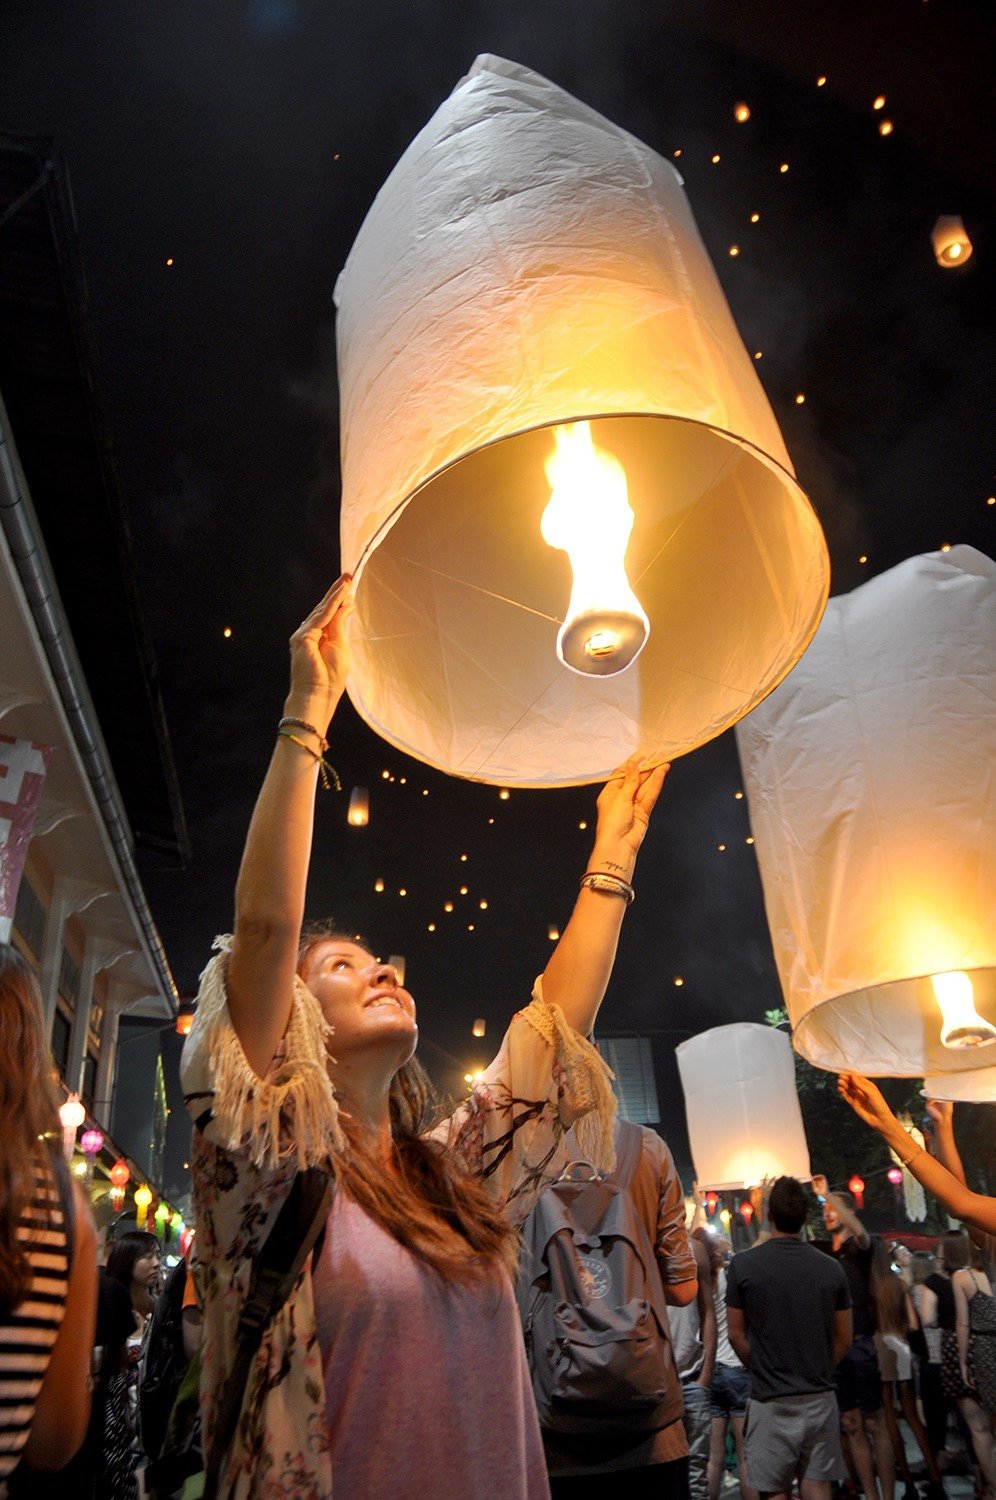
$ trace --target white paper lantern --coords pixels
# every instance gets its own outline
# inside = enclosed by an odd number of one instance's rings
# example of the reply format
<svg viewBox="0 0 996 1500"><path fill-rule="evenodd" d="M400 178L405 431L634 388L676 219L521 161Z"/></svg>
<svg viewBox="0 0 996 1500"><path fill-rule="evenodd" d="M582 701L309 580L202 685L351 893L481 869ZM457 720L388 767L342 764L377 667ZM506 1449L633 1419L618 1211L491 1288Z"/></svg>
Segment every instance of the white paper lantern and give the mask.
<svg viewBox="0 0 996 1500"><path fill-rule="evenodd" d="M812 646L788 679L736 731L774 949L799 1052L820 1067L895 1076L955 1075L996 1065L996 1043L971 1045L972 1026L955 1021L955 1047L942 1045L942 1019L932 977L956 974L962 991L971 980L981 1037L996 1016L996 565L972 548L915 557L831 603Z"/></svg>
<svg viewBox="0 0 996 1500"><path fill-rule="evenodd" d="M366 826L369 822L369 798L368 789L357 785L351 792L347 815L347 822L352 826Z"/></svg>
<svg viewBox="0 0 996 1500"><path fill-rule="evenodd" d="M496 57L483 57L417 136L381 190L357 237L336 289L342 445L341 557L356 579L349 694L364 719L396 746L451 773L504 785L570 785L601 779L636 748L668 758L702 743L734 722L784 675L816 629L828 588L828 560L819 524L796 482L777 425L699 238L676 169L647 147L538 75ZM650 623L649 640L631 667L614 676L587 675L610 665L594 636L583 643L583 675L558 659L558 635L572 595L571 568L558 543L541 535L555 430L588 420L593 444L624 470L626 497L617 503L629 580ZM608 557L607 533L600 519L592 525L595 549ZM576 605L586 585L575 567Z"/></svg>
<svg viewBox="0 0 996 1500"><path fill-rule="evenodd" d="M745 1190L784 1174L806 1181L811 1177L809 1154L796 1089L794 1060L788 1035L771 1026L737 1022L701 1033L676 1047L676 1057L685 1099L687 1124L697 1184L701 1191Z"/></svg>
<svg viewBox="0 0 996 1500"><path fill-rule="evenodd" d="M932 1099L981 1103L996 1103L996 1065L975 1068L970 1071L925 1076L923 1091L925 1098Z"/></svg>

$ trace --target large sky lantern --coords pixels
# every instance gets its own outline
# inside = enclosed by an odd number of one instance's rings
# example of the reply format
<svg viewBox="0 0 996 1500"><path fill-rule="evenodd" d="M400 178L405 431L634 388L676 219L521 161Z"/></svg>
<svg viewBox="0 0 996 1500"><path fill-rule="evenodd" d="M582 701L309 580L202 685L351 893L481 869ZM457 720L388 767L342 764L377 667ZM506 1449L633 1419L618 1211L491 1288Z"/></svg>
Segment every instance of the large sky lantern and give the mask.
<svg viewBox="0 0 996 1500"><path fill-rule="evenodd" d="M914 557L831 602L811 647L783 684L736 729L773 944L798 1051L811 1062L826 1069L856 1068L871 1075L946 1079L953 1098L996 1099L996 713L996 563L970 547Z"/></svg>
<svg viewBox="0 0 996 1500"><path fill-rule="evenodd" d="M687 1125L697 1185L700 1190L741 1191L786 1174L808 1181L811 1176L809 1153L796 1089L794 1060L788 1035L774 1027L743 1022L712 1028L677 1046L676 1057L685 1099Z"/></svg>
<svg viewBox="0 0 996 1500"><path fill-rule="evenodd" d="M447 772L502 785L569 786L599 780L634 750L670 758L706 741L736 721L784 676L814 633L829 589L826 547L817 519L796 481L778 428L695 227L678 173L671 163L542 77L505 60L483 56L411 144L374 201L336 286L343 485L340 557L356 579L349 695L365 720L394 745Z"/></svg>

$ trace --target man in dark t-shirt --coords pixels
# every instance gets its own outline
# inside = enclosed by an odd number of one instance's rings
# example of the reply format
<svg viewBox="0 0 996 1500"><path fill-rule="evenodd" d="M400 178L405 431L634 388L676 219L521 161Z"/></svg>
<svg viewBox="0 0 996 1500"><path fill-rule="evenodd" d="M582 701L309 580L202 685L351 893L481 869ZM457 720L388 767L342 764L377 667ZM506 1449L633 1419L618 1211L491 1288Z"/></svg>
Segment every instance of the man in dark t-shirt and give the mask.
<svg viewBox="0 0 996 1500"><path fill-rule="evenodd" d="M808 1214L808 1197L795 1178L781 1177L772 1188L767 1212L773 1229L770 1240L732 1258L727 1277L728 1333L733 1348L750 1373L750 1394L745 1433L745 1455L748 1482L763 1495L786 1500L798 1478L802 1500L829 1500L832 1481L844 1477L833 1367L851 1341L851 1300L844 1270L797 1237Z"/></svg>

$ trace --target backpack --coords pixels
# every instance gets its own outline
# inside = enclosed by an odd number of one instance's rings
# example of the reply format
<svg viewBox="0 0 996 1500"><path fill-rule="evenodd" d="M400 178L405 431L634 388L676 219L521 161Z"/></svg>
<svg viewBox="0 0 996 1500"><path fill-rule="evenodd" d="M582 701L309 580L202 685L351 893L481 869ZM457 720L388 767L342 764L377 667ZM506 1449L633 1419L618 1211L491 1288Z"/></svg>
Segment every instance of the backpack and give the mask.
<svg viewBox="0 0 996 1500"><path fill-rule="evenodd" d="M996 1299L977 1286L968 1304L969 1326L967 1353L967 1365L976 1389L975 1393L980 1404L989 1414L996 1414Z"/></svg>
<svg viewBox="0 0 996 1500"><path fill-rule="evenodd" d="M158 1457L165 1439L171 1413L188 1361L183 1342L182 1307L188 1271L182 1258L170 1271L152 1313L139 1390L140 1435L144 1451L152 1459Z"/></svg>
<svg viewBox="0 0 996 1500"><path fill-rule="evenodd" d="M516 1289L540 1427L555 1434L653 1433L681 1417L683 1402L671 1345L664 1289L651 1237L639 1216L629 1188L642 1151L641 1127L620 1122L617 1127L618 1163L612 1176L579 1180L570 1174L582 1163L571 1163L562 1176L543 1191L523 1226L520 1270Z"/></svg>

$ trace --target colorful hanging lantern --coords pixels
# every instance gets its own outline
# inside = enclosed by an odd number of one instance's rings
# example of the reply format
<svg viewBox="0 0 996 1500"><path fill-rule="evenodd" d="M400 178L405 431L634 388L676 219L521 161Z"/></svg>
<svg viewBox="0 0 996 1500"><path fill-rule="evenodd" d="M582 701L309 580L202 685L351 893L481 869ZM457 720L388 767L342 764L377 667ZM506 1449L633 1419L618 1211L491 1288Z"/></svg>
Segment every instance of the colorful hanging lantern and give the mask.
<svg viewBox="0 0 996 1500"><path fill-rule="evenodd" d="M192 1029L196 1011L196 999L189 996L183 998L178 1006L175 1024L175 1032L182 1036L187 1036Z"/></svg>
<svg viewBox="0 0 996 1500"><path fill-rule="evenodd" d="M348 825L359 827L369 825L369 799L368 788L357 786L351 792L347 816Z"/></svg>
<svg viewBox="0 0 996 1500"><path fill-rule="evenodd" d="M719 1200L716 1192L710 1191L705 1195L705 1203L707 1212L709 1217L713 1217L716 1213Z"/></svg>
<svg viewBox="0 0 996 1500"><path fill-rule="evenodd" d="M74 1092L69 1095L59 1110L59 1116L63 1131L63 1145L64 1153L67 1159L71 1156L75 1147L78 1128L82 1125L86 1117L86 1112L78 1094Z"/></svg>
<svg viewBox="0 0 996 1500"><path fill-rule="evenodd" d="M739 1212L745 1224L749 1225L754 1215L754 1209L752 1203L748 1200L743 1200L739 1206Z"/></svg>
<svg viewBox="0 0 996 1500"><path fill-rule="evenodd" d="M854 1198L855 1204L858 1210L864 1209L864 1201L865 1181L858 1175L854 1173L848 1181L848 1190Z"/></svg>
<svg viewBox="0 0 996 1500"><path fill-rule="evenodd" d="M131 1177L129 1168L122 1158L118 1158L111 1167L109 1175L114 1189L124 1190Z"/></svg>
<svg viewBox="0 0 996 1500"><path fill-rule="evenodd" d="M134 1199L136 1208L136 1225L138 1229L145 1229L147 1214L153 1199L153 1193L146 1183L135 1189Z"/></svg>
<svg viewBox="0 0 996 1500"><path fill-rule="evenodd" d="M936 260L939 265L945 268L957 267L966 263L973 253L973 247L965 229L962 219L958 216L941 216L936 222L932 231L932 243Z"/></svg>
<svg viewBox="0 0 996 1500"><path fill-rule="evenodd" d="M708 1030L677 1046L676 1056L685 1099L687 1126L698 1184L721 1190L739 1191L784 1174L808 1181L812 1173L795 1083L795 1069L788 1037L774 1027L750 1023L737 1023Z"/></svg>
<svg viewBox="0 0 996 1500"><path fill-rule="evenodd" d="M92 1127L85 1131L80 1139L80 1146L86 1156L93 1157L100 1153L104 1143L104 1134L98 1127Z"/></svg>
<svg viewBox="0 0 996 1500"><path fill-rule="evenodd" d="M407 150L367 215L336 288L342 451L341 557L355 581L349 694L363 718L390 742L447 772L504 785L571 785L600 780L634 749L670 759L732 724L785 675L811 638L827 598L828 562L821 529L795 479L780 433L692 220L679 175L669 162L543 78L501 58L481 57Z"/></svg>
<svg viewBox="0 0 996 1500"><path fill-rule="evenodd" d="M996 1031L996 802L990 792L996 745L996 564L970 547L913 558L830 603L814 642L796 670L737 730L772 940L798 1051L818 1067L877 1075L955 1077L960 1098L990 1098Z"/></svg>

